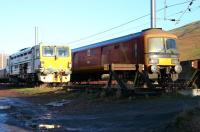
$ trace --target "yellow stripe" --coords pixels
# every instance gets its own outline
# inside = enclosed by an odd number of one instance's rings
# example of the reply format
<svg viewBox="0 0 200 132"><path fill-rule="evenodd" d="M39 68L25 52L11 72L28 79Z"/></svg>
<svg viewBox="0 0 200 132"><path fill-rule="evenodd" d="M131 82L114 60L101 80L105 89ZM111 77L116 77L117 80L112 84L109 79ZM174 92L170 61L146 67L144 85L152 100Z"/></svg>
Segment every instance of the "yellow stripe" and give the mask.
<svg viewBox="0 0 200 132"><path fill-rule="evenodd" d="M172 65L171 62L172 61L171 58L159 58L159 65Z"/></svg>

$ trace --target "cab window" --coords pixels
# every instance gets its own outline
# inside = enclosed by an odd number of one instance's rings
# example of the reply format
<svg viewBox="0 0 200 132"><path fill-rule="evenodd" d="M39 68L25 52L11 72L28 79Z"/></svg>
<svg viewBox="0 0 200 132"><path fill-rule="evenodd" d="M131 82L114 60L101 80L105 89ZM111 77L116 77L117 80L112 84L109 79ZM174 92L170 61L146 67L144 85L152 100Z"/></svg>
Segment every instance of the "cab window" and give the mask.
<svg viewBox="0 0 200 132"><path fill-rule="evenodd" d="M176 43L175 39L166 39L166 49L176 49Z"/></svg>
<svg viewBox="0 0 200 132"><path fill-rule="evenodd" d="M149 38L148 43L149 52L164 52L164 43L163 38Z"/></svg>
<svg viewBox="0 0 200 132"><path fill-rule="evenodd" d="M166 41L166 53L177 54L178 52L176 48L176 40L171 38L167 38L165 39Z"/></svg>
<svg viewBox="0 0 200 132"><path fill-rule="evenodd" d="M69 49L66 47L61 47L57 48L57 56L61 57L65 57L69 56Z"/></svg>
<svg viewBox="0 0 200 132"><path fill-rule="evenodd" d="M43 56L45 56L49 57L54 56L54 47L46 46L44 46L43 49Z"/></svg>

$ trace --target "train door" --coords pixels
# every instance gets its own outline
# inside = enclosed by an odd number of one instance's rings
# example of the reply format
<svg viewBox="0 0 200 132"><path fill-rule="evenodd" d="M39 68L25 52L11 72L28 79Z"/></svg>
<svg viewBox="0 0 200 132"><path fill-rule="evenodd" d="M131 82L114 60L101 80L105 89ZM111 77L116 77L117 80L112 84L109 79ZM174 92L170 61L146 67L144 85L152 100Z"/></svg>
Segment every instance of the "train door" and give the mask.
<svg viewBox="0 0 200 132"><path fill-rule="evenodd" d="M79 66L79 62L78 64L79 60L78 53L74 52L76 53L73 53L73 57L71 58L73 58L72 62L74 62L72 64L72 68L73 70L78 68Z"/></svg>
<svg viewBox="0 0 200 132"><path fill-rule="evenodd" d="M24 75L27 75L28 65L28 63L24 63L23 67L23 71Z"/></svg>
<svg viewBox="0 0 200 132"><path fill-rule="evenodd" d="M138 42L136 40L132 43L134 43L133 48L133 54L134 64L138 64Z"/></svg>
<svg viewBox="0 0 200 132"><path fill-rule="evenodd" d="M19 66L19 70L20 76L21 78L25 78L25 77L27 74L28 64L26 63L21 64Z"/></svg>
<svg viewBox="0 0 200 132"><path fill-rule="evenodd" d="M132 52L133 60L133 64L143 64L142 60L144 52L143 51L143 45L142 47L143 43L139 40L141 39L137 38L133 40L132 43L133 43L132 50L133 48Z"/></svg>
<svg viewBox="0 0 200 132"><path fill-rule="evenodd" d="M110 57L112 57L110 46L105 46L101 47L101 65L108 64L110 63Z"/></svg>
<svg viewBox="0 0 200 132"><path fill-rule="evenodd" d="M137 45L137 55L136 53L137 57L137 64L144 64L145 62L144 63L145 59L144 56L145 58L144 53L144 42L143 38L138 38L136 39Z"/></svg>
<svg viewBox="0 0 200 132"><path fill-rule="evenodd" d="M33 50L34 51L33 54L33 64L34 62L33 67L33 73L35 73L35 71L39 70L40 62L40 47L39 46L35 46Z"/></svg>

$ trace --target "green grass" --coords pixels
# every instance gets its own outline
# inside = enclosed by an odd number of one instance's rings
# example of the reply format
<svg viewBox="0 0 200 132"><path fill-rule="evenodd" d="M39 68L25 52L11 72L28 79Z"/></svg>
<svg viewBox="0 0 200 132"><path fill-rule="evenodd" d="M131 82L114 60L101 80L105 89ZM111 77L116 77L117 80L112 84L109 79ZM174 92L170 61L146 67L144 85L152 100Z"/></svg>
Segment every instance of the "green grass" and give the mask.
<svg viewBox="0 0 200 132"><path fill-rule="evenodd" d="M200 109L198 107L191 109L187 109L182 112L176 117L174 121L173 121L167 126L165 131L168 132L199 132L200 128Z"/></svg>
<svg viewBox="0 0 200 132"><path fill-rule="evenodd" d="M56 92L62 90L61 88L52 88L44 87L46 88L42 87L44 88L21 88L13 89L16 91L23 94L28 95L34 95L43 94L51 92Z"/></svg>

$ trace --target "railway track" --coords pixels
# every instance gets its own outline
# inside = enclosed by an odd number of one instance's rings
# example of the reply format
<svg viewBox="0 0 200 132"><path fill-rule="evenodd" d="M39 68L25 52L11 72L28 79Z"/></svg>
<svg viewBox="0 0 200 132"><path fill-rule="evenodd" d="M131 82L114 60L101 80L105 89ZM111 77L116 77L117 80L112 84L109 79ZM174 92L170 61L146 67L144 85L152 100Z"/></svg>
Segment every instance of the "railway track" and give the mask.
<svg viewBox="0 0 200 132"><path fill-rule="evenodd" d="M127 87L122 87L120 83L116 80L112 80L111 82L105 81L93 81L77 83L71 83L63 85L49 84L38 84L40 83L35 84L19 83L0 83L0 88L3 89L15 88L34 87L38 87L43 88L48 87L57 88L61 88L66 89L66 91L80 92L81 91L90 93L101 92L105 92L105 94L111 95L115 95L119 96L124 95L124 96L137 95L141 96L146 95L159 95L165 93L169 93L178 92L176 91L180 89L184 89L188 88L188 82L184 80L179 80L175 82L167 82L167 85L163 87L164 86L160 86L157 84L151 84L155 86L151 88L148 87L147 89L147 86L137 87L132 84L134 83L122 84L126 86Z"/></svg>

